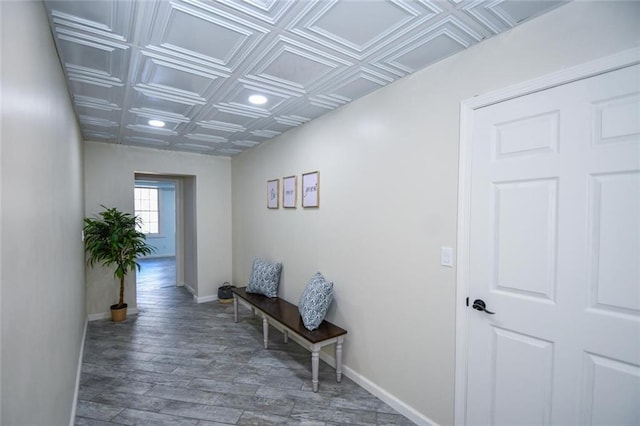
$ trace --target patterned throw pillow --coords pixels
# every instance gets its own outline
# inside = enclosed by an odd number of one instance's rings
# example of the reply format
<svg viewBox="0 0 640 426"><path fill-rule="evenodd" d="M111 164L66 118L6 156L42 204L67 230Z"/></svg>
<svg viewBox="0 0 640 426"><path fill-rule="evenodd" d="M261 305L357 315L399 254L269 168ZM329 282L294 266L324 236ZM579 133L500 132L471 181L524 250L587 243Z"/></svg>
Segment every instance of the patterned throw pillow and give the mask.
<svg viewBox="0 0 640 426"><path fill-rule="evenodd" d="M277 297L280 275L282 264L280 263L270 263L257 258L255 258L254 261L252 271L246 291L249 293L255 293L262 294L268 297Z"/></svg>
<svg viewBox="0 0 640 426"><path fill-rule="evenodd" d="M299 304L299 311L303 320L304 326L311 331L317 329L324 319L333 297L333 282L326 281L322 274L318 272L310 279L301 297Z"/></svg>

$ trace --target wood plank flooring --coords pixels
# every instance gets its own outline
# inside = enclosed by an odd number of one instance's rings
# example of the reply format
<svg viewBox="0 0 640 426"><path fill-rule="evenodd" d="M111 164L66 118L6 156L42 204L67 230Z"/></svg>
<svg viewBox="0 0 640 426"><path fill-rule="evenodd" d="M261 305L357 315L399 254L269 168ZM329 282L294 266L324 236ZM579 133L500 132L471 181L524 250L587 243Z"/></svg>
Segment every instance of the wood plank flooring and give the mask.
<svg viewBox="0 0 640 426"><path fill-rule="evenodd" d="M311 391L310 353L292 341L284 345L281 332L271 329L268 351L262 347L261 321L241 307L238 324L233 321L233 305L215 302L196 304L188 290L173 285L174 279L152 270L157 262L145 262L143 273L156 278L145 283L138 291L138 313L120 324L107 320L90 322L87 331L76 420L76 425L261 425L410 425L414 424L345 376L340 384L335 382L335 369L321 361L319 393Z"/></svg>

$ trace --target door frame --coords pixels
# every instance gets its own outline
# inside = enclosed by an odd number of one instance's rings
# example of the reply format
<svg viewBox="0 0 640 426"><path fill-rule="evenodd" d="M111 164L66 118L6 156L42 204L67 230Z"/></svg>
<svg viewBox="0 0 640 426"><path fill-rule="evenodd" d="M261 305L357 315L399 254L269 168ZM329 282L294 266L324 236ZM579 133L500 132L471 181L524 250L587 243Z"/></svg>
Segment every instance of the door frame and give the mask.
<svg viewBox="0 0 640 426"><path fill-rule="evenodd" d="M154 180L171 182L175 184L175 241L176 287L186 287L192 294L196 295L197 283L197 267L193 262L188 264L185 259L188 256L197 257L197 249L195 245L195 240L189 243L185 243L187 228L194 236L196 227L194 214L195 210L195 176L191 175L184 175L147 172L134 172L134 180ZM192 195L187 200L185 197L185 193L188 189ZM187 283L185 277L189 277L194 281ZM137 297L137 284L136 286L136 299Z"/></svg>
<svg viewBox="0 0 640 426"><path fill-rule="evenodd" d="M501 102L538 92L640 63L640 47L622 51L622 52L534 79L462 101L460 109L460 133L459 154L457 240L456 294L455 355L454 402L454 425L466 425L467 369L468 349L467 345L469 312L466 302L466 297L473 297L469 293L469 247L471 184L471 173L472 131L475 110Z"/></svg>

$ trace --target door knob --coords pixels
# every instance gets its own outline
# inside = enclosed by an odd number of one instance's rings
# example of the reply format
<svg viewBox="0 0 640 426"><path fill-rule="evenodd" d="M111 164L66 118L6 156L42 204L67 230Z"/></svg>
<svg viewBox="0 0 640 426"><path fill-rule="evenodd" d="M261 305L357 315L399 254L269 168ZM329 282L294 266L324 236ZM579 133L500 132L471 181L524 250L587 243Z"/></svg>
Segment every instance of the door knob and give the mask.
<svg viewBox="0 0 640 426"><path fill-rule="evenodd" d="M484 301L481 299L476 299L473 303L472 308L492 315L496 312L492 312L486 309L486 305Z"/></svg>

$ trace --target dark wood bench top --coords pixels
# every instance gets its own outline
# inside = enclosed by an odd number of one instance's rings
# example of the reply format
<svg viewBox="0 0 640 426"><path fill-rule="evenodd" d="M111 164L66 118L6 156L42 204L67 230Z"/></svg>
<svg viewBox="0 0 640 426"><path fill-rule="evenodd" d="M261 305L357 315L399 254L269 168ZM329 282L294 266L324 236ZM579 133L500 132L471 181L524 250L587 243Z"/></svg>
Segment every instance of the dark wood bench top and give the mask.
<svg viewBox="0 0 640 426"><path fill-rule="evenodd" d="M278 297L274 298L270 298L263 295L246 292L246 287L231 289L237 296L245 300L274 319L278 321L300 336L312 343L316 343L339 336L346 334L347 331L325 320L320 325L318 329L311 331L307 330L304 325L297 306L290 303Z"/></svg>

